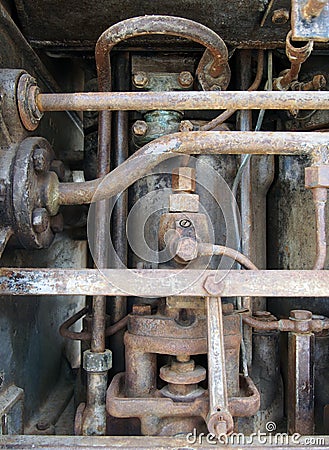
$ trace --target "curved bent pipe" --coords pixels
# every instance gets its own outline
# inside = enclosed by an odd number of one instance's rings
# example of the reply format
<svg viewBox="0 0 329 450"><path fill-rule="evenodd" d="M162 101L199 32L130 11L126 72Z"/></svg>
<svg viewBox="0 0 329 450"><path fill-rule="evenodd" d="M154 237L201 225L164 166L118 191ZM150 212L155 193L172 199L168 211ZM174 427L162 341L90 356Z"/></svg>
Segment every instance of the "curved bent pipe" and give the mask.
<svg viewBox="0 0 329 450"><path fill-rule="evenodd" d="M126 189L160 163L171 157L182 154L258 154L262 155L276 154L291 155L312 154L318 151L328 151L328 138L325 133L311 132L246 132L232 131L228 132L216 131L212 132L202 131L176 133L161 137L149 143L137 151L123 163L105 176L88 182L72 183L59 183L59 204L66 205L87 204L113 197Z"/></svg>

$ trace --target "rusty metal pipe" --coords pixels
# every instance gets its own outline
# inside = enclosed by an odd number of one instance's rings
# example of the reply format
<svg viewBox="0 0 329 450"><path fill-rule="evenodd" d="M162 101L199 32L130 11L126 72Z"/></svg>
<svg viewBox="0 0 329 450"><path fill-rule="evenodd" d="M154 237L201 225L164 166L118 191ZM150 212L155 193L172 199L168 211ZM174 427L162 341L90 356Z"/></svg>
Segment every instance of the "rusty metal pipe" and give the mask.
<svg viewBox="0 0 329 450"><path fill-rule="evenodd" d="M258 270L258 268L254 265L250 259L238 251L234 249L225 246L209 244L198 244L198 252L199 256L225 256L230 258L236 261L240 264L246 268L250 270Z"/></svg>
<svg viewBox="0 0 329 450"><path fill-rule="evenodd" d="M188 296L209 296L208 285L208 280L213 279L212 290L223 297L249 296L260 297L329 297L329 271L295 270L260 270L256 271L236 270L182 270L153 269L147 270L129 269L125 270L117 269L108 269L101 272L96 269L52 269L0 268L0 295L25 296L38 296L42 295L51 296L61 295L65 296L76 295L102 295L113 296L120 295L147 297L165 297L174 295L181 297ZM175 286L175 294L172 286ZM167 282L172 279L172 283Z"/></svg>
<svg viewBox="0 0 329 450"><path fill-rule="evenodd" d="M111 67L108 55L115 45L129 38L147 35L170 35L192 40L205 46L212 57L212 64L208 66L208 61L203 56L200 62L197 71L198 73L203 72L213 78L217 78L227 66L228 60L228 53L227 48L223 40L213 31L203 25L188 19L171 16L155 15L147 15L124 20L110 27L101 35L96 44L95 55L97 69L99 76L99 81L102 86L109 85L111 78Z"/></svg>
<svg viewBox="0 0 329 450"><path fill-rule="evenodd" d="M51 111L106 111L123 110L127 111L144 110L175 110L179 111L186 110L209 110L232 109L236 110L253 109L290 110L292 109L307 110L328 110L329 96L329 91L310 92L306 91L213 91L152 92L148 92L103 92L48 94L38 94L36 107L42 112Z"/></svg>
<svg viewBox="0 0 329 450"><path fill-rule="evenodd" d="M59 188L59 203L63 205L86 204L108 198L118 194L126 189L158 164L176 154L281 154L288 155L311 154L321 147L328 148L328 138L325 133L311 132L306 133L292 132L216 132L199 132L176 133L159 138L139 149L136 153L105 177L91 181L79 183L60 183Z"/></svg>
<svg viewBox="0 0 329 450"><path fill-rule="evenodd" d="M70 331L69 328L86 314L90 309L86 307L81 310L72 316L61 325L59 329L59 332L61 336L67 339L85 341L91 341L91 333L88 331L84 331L78 332L74 331ZM119 331L123 329L127 326L128 319L128 315L127 315L112 325L106 328L105 333L106 336L111 336L115 334Z"/></svg>
<svg viewBox="0 0 329 450"><path fill-rule="evenodd" d="M313 195L313 199L315 207L316 227L316 256L314 265L312 270L320 270L324 269L326 261L327 250L326 237L326 214L327 192L327 188L313 188L312 191Z"/></svg>
<svg viewBox="0 0 329 450"><path fill-rule="evenodd" d="M249 92L257 90L261 82L264 68L264 53L263 49L258 51L257 66L257 70L255 78L252 84L248 89ZM208 123L199 128L202 131L208 131L213 129L223 123L233 115L237 110L232 109L225 111L215 118Z"/></svg>

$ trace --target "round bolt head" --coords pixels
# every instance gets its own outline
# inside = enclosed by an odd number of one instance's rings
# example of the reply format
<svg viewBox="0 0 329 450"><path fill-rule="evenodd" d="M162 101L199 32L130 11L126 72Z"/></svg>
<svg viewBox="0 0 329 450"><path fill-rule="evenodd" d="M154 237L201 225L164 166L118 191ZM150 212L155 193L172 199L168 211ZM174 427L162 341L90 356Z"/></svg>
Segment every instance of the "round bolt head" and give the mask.
<svg viewBox="0 0 329 450"><path fill-rule="evenodd" d="M295 320L311 320L312 318L312 312L307 310L293 310L291 311L290 312L290 318L294 319Z"/></svg>
<svg viewBox="0 0 329 450"><path fill-rule="evenodd" d="M288 22L290 17L289 11L287 9L283 8L274 11L272 17L272 22L277 25L282 25Z"/></svg>
<svg viewBox="0 0 329 450"><path fill-rule="evenodd" d="M181 86L186 88L191 86L194 80L193 75L188 71L183 71L179 74L178 79L178 81Z"/></svg>
<svg viewBox="0 0 329 450"><path fill-rule="evenodd" d="M47 150L39 147L34 150L33 155L33 162L34 168L37 173L43 173L48 172L50 167L50 163Z"/></svg>
<svg viewBox="0 0 329 450"><path fill-rule="evenodd" d="M32 216L32 225L36 233L41 233L45 231L46 231L49 226L50 222L48 213L46 209L44 208L37 208L33 211Z"/></svg>
<svg viewBox="0 0 329 450"><path fill-rule="evenodd" d="M141 120L137 120L133 125L132 130L134 135L137 136L143 136L147 133L148 127L147 123L145 121Z"/></svg>
<svg viewBox="0 0 329 450"><path fill-rule="evenodd" d="M137 72L137 73L133 75L133 83L135 86L140 88L145 87L148 83L148 78L145 72Z"/></svg>

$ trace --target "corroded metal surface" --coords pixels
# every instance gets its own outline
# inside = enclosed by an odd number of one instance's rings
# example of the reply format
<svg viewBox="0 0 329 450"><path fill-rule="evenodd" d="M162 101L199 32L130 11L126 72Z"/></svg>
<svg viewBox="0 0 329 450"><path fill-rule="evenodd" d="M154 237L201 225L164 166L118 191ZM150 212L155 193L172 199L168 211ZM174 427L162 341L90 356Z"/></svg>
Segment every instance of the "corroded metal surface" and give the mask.
<svg viewBox="0 0 329 450"><path fill-rule="evenodd" d="M42 93L37 96L37 106L41 112L52 111L73 111L132 110L157 110L161 109L170 110L202 110L213 109L217 110L224 109L275 109L279 110L302 109L311 109L324 110L328 109L329 95L328 91L317 91L313 92L303 91L289 91L285 92L265 91L239 91L207 92L183 91L181 92L100 92L54 94Z"/></svg>
<svg viewBox="0 0 329 450"><path fill-rule="evenodd" d="M0 273L0 295L105 295L109 296L122 295L137 295L147 297L165 297L172 294L173 288L178 292L174 295L183 296L209 296L204 286L205 280L210 276L216 277L213 282L217 287L216 295L231 297L248 295L252 296L285 297L329 297L329 272L300 270L240 271L189 270L181 271L161 269L157 270L104 270L105 278L98 270L90 269L75 270L71 269L31 269L1 268Z"/></svg>
<svg viewBox="0 0 329 450"><path fill-rule="evenodd" d="M327 42L329 39L329 24L328 20L329 16L329 3L325 0L292 0L292 12L291 17L293 36L295 40L305 40L312 39L321 42Z"/></svg>

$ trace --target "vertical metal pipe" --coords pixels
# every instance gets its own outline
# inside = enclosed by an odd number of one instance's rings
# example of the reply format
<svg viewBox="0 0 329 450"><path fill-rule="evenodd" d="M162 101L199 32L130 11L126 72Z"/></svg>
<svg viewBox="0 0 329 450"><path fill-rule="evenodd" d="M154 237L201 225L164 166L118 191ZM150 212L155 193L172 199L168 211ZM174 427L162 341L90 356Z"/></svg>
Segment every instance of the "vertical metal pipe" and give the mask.
<svg viewBox="0 0 329 450"><path fill-rule="evenodd" d="M87 402L82 429L83 434L88 435L106 435L106 403L107 371L102 373L88 372L87 383ZM94 257L98 268L106 268L108 264L108 240L109 200L103 200L96 203L95 208L95 220L94 224L95 228L94 241ZM112 116L110 111L102 111L99 113L98 138L97 173L98 177L104 177L110 170L111 138L111 118ZM106 347L105 340L106 316L106 296L94 296L92 304L91 352L98 353L103 353ZM98 80L100 91L111 90L111 76L103 86L101 74L98 67Z"/></svg>
<svg viewBox="0 0 329 450"><path fill-rule="evenodd" d="M241 204L240 208L241 218L241 245L242 253L249 257L253 257L252 252L252 245L251 241L252 237L252 222L251 167L251 159L249 158L247 162L241 178L241 188L240 193ZM241 90L247 90L250 85L251 79L251 50L240 50L239 66L240 80L239 82ZM246 362L250 367L252 359L252 329L245 326L243 326L243 341L244 347L242 351L245 355ZM252 112L247 110L239 111L238 118L238 129L242 131L250 131L252 128ZM244 297L241 306L251 312L252 308L252 297Z"/></svg>
<svg viewBox="0 0 329 450"><path fill-rule="evenodd" d="M118 197L113 211L112 230L112 240L116 255L111 262L111 267L119 267L120 260L127 268L127 248L126 225L128 210L128 189ZM114 112L113 137L115 152L112 159L114 168L122 164L129 156L129 132L128 125L129 113L125 111ZM115 88L118 91L130 91L130 56L129 52L120 52L116 57L113 65L116 69L114 78ZM124 348L123 341L124 329L111 337L111 348L116 348L113 357L113 367L114 373L120 372L124 370ZM111 323L116 323L127 315L127 298L115 296L109 303L107 307L110 317Z"/></svg>

